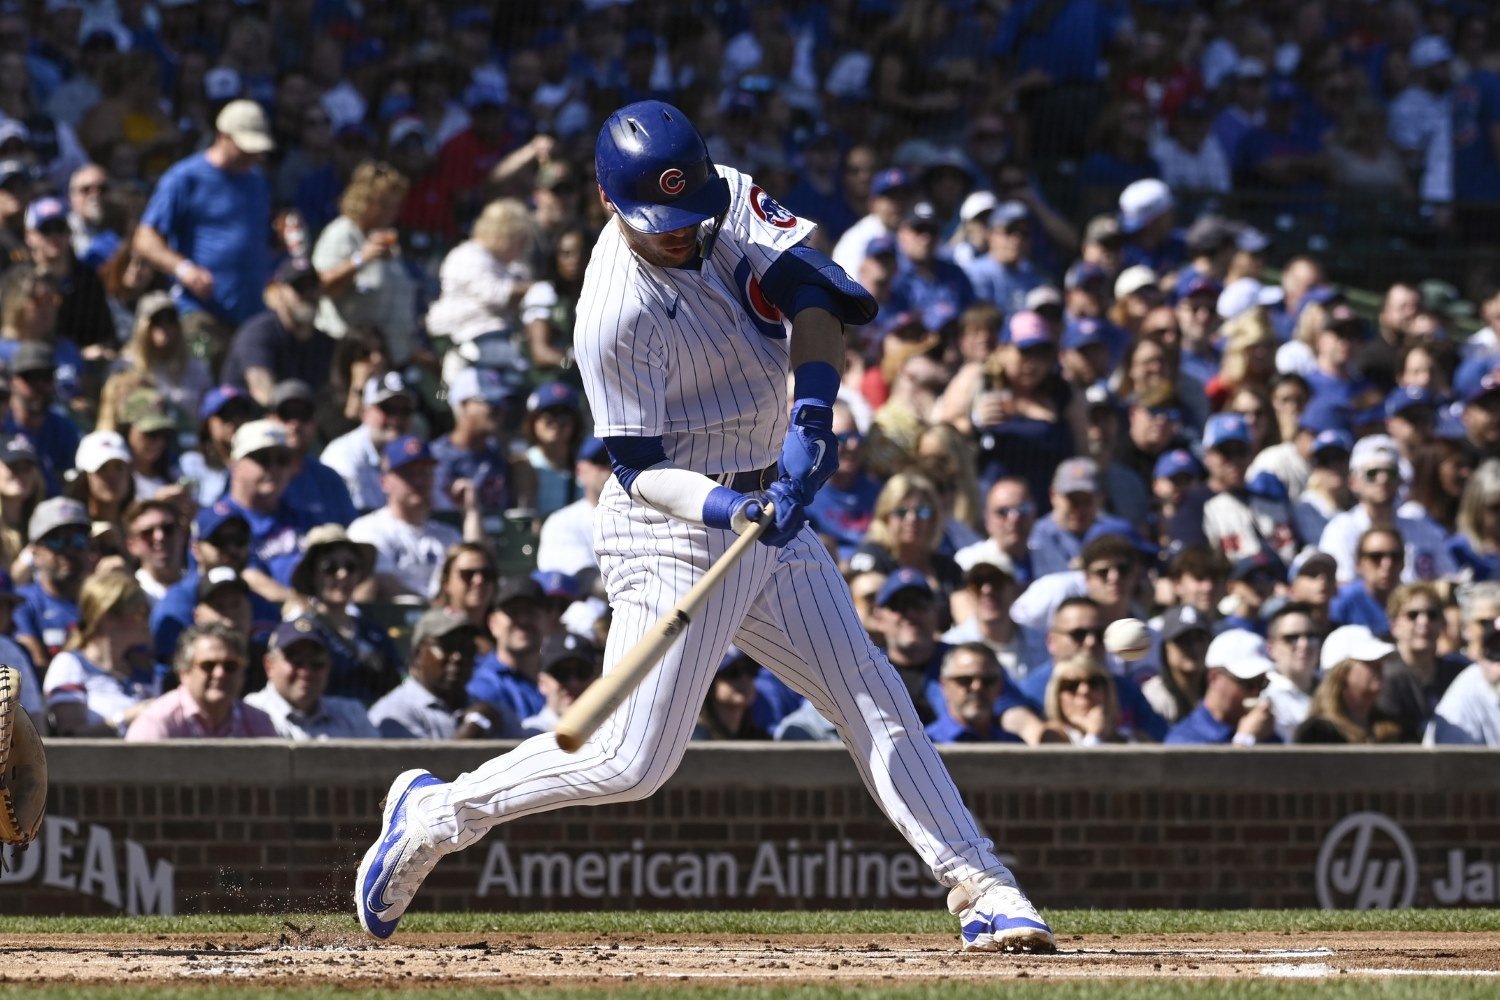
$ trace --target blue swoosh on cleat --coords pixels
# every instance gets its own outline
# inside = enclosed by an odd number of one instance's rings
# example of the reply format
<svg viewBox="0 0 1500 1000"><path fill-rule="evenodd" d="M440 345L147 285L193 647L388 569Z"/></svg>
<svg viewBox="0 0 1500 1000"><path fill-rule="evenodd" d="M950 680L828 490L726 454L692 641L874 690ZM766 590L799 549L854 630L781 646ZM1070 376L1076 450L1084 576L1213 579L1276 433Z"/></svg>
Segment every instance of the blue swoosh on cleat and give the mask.
<svg viewBox="0 0 1500 1000"><path fill-rule="evenodd" d="M389 881L391 866L387 864L389 852L400 840L404 834L406 801L414 790L442 783L435 775L423 774L414 779L401 794L395 806L390 812L391 826L384 830L378 853L378 859L371 867L363 887L362 903L368 916L368 926L378 936L387 937L394 931L397 921L381 921L376 912L384 907L384 893Z"/></svg>

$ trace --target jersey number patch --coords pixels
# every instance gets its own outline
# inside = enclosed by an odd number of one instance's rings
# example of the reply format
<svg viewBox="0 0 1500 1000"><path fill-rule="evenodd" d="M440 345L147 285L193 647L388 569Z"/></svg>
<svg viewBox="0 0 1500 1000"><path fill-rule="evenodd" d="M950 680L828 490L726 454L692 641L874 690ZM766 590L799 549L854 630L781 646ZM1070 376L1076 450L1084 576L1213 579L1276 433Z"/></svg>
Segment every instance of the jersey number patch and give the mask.
<svg viewBox="0 0 1500 1000"><path fill-rule="evenodd" d="M771 339L785 339L788 333L783 323L783 313L764 294L748 260L742 258L735 270L736 288L745 311L760 334Z"/></svg>

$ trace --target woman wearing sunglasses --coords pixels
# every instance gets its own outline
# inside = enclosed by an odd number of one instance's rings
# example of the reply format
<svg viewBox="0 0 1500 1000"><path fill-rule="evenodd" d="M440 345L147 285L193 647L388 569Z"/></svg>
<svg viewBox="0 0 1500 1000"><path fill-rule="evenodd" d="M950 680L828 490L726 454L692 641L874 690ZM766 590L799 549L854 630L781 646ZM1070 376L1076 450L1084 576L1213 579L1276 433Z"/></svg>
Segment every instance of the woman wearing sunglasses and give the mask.
<svg viewBox="0 0 1500 1000"><path fill-rule="evenodd" d="M399 655L389 636L380 626L363 618L355 601L372 597L376 552L373 546L351 540L341 525L326 524L309 531L302 557L293 571L290 582L298 597L288 602L283 617L289 620L303 614L315 620L326 631L331 665L327 694L357 699L367 707L401 682Z"/></svg>
<svg viewBox="0 0 1500 1000"><path fill-rule="evenodd" d="M481 651L488 652L488 632L486 624L490 606L494 599L499 575L498 569L487 547L478 543L464 542L450 549L442 569L438 607L467 619L481 634Z"/></svg>
<svg viewBox="0 0 1500 1000"><path fill-rule="evenodd" d="M930 480L916 472L901 472L889 478L877 498L871 524L864 540L849 559L849 571L857 573L873 570L887 574L904 567L923 573L940 597L941 629L949 627L948 598L963 586L963 574L955 562L938 551L943 539L943 512L939 500L939 491Z"/></svg>
<svg viewBox="0 0 1500 1000"><path fill-rule="evenodd" d="M162 676L152 656L149 623L150 603L140 584L123 572L110 572L91 576L83 585L78 602L79 614L76 631L64 650L52 658L43 687L54 736L121 736L130 723L161 693Z"/></svg>
<svg viewBox="0 0 1500 1000"><path fill-rule="evenodd" d="M1293 739L1298 743L1348 743L1395 742L1401 738L1401 725L1377 705L1384 687L1384 667L1386 659L1397 650L1396 646L1378 639L1366 626L1352 625L1334 630L1324 641L1321 657L1323 677L1314 693L1308 718L1296 729Z"/></svg>
<svg viewBox="0 0 1500 1000"><path fill-rule="evenodd" d="M1119 728L1119 710L1114 681L1099 659L1093 653L1080 653L1054 664L1044 703L1047 723L1062 729L1073 744L1088 746L1111 742L1126 742Z"/></svg>

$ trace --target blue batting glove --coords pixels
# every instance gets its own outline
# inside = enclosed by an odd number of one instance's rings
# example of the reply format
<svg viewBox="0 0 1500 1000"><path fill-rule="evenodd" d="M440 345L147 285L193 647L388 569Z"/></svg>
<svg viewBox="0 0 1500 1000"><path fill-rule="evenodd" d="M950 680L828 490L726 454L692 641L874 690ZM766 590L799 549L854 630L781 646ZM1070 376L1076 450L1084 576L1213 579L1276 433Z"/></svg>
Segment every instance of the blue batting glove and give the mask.
<svg viewBox="0 0 1500 1000"><path fill-rule="evenodd" d="M810 502L820 488L837 470L839 465L838 440L832 429L832 408L818 400L798 400L794 405L791 414L791 424L781 452L779 463L782 474L801 486L802 494L801 503Z"/></svg>
<svg viewBox="0 0 1500 1000"><path fill-rule="evenodd" d="M762 543L778 548L783 547L795 537L807 521L801 486L787 476L783 476L771 485L764 493L764 497L774 508L774 524L765 530L759 539Z"/></svg>

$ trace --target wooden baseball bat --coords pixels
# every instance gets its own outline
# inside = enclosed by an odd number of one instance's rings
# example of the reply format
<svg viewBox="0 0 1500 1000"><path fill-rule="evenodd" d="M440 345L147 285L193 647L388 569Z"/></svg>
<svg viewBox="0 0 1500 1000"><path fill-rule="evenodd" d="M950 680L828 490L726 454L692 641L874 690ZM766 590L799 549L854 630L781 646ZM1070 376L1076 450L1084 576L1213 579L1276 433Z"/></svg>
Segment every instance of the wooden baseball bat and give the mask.
<svg viewBox="0 0 1500 1000"><path fill-rule="evenodd" d="M555 730L558 745L568 753L576 752L656 666L711 593L718 587L728 573L773 522L772 506L767 503L763 517L738 538L674 607L653 624L641 640L616 663L611 671L592 683L564 713Z"/></svg>

